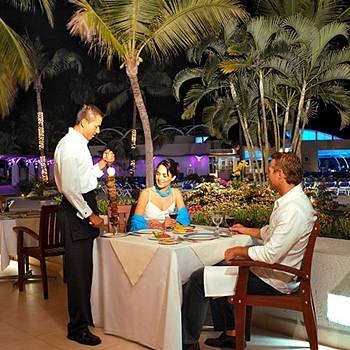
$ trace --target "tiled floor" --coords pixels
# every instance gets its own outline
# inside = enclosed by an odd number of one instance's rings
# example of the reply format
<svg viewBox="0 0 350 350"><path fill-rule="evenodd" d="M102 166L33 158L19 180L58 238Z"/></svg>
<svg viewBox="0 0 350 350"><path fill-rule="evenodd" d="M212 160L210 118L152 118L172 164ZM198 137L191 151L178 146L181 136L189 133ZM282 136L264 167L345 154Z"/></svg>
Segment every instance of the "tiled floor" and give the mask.
<svg viewBox="0 0 350 350"><path fill-rule="evenodd" d="M13 286L12 282L0 281L0 350L56 350L85 349L89 348L66 339L66 334L65 330L67 317L66 306L66 290L61 278L57 275L56 279L49 279L49 299L45 301L42 297L41 282L32 282L26 285L25 292L21 293ZM254 331L252 341L247 345L247 350L299 350L308 348L307 342L269 334L265 332ZM105 335L102 328L96 328L92 331L102 338L102 344L95 347L95 349L132 350L147 349L142 346L114 336ZM17 266L15 262L11 262L11 264L0 276L4 276L17 273ZM204 339L213 333L203 332L201 340L201 350L216 349L203 345ZM319 346L319 350L331 350L331 348Z"/></svg>

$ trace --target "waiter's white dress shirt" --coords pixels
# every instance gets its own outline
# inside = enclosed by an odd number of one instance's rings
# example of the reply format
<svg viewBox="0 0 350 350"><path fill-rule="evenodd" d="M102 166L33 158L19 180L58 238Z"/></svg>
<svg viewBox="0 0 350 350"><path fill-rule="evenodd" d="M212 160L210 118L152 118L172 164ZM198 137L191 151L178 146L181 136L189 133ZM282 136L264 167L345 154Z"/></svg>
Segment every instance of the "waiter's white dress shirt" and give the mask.
<svg viewBox="0 0 350 350"><path fill-rule="evenodd" d="M308 198L303 191L300 183L276 201L268 224L261 229L260 234L264 245L253 246L248 249L248 254L251 259L255 261L260 261L272 264L277 263L282 264L299 269L302 261L309 237L316 219L315 212ZM294 275L274 270L259 268L252 268L251 271L268 284L285 294L289 294L298 289L299 285Z"/></svg>
<svg viewBox="0 0 350 350"><path fill-rule="evenodd" d="M97 188L97 178L103 176L103 171L99 168L98 164L93 165L93 161L88 146L88 140L81 134L70 127L68 133L59 141L54 154L55 165L54 170L55 179L59 192L63 194L68 201L77 209L77 215L82 218L86 218L92 214L92 210L81 195Z"/></svg>

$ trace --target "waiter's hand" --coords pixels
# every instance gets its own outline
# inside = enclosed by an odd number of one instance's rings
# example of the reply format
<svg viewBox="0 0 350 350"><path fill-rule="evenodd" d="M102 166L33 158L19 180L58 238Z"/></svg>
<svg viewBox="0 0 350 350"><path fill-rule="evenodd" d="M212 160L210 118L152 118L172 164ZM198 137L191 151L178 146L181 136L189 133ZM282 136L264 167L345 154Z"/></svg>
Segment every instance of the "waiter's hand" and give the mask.
<svg viewBox="0 0 350 350"><path fill-rule="evenodd" d="M89 221L89 224L93 226L94 227L98 227L103 226L104 222L102 218L97 215L93 213L88 217Z"/></svg>

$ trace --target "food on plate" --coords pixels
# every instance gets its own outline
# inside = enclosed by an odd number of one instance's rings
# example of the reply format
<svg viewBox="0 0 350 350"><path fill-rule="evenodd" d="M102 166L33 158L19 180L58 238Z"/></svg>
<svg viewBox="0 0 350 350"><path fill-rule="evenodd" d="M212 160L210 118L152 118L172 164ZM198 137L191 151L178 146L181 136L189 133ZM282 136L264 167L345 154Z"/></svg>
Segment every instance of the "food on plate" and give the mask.
<svg viewBox="0 0 350 350"><path fill-rule="evenodd" d="M170 238L172 237L168 234L164 232L160 231L153 231L154 236L157 238Z"/></svg>
<svg viewBox="0 0 350 350"><path fill-rule="evenodd" d="M169 244L170 245L175 243L175 240L171 238L166 238L168 239L165 239L160 243L165 244Z"/></svg>
<svg viewBox="0 0 350 350"><path fill-rule="evenodd" d="M185 226L178 223L175 226L174 231L177 233L189 233L194 232L194 227L190 226Z"/></svg>

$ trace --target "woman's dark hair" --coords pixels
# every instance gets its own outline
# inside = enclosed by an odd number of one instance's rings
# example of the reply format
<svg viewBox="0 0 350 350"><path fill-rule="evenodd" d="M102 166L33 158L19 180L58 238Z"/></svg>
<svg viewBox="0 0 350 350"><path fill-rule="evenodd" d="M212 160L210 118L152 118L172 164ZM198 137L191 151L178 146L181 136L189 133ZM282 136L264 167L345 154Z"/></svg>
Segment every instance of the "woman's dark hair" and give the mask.
<svg viewBox="0 0 350 350"><path fill-rule="evenodd" d="M172 159L165 159L158 163L157 167L155 168L157 169L162 165L167 169L167 173L177 177L179 172L179 164Z"/></svg>

